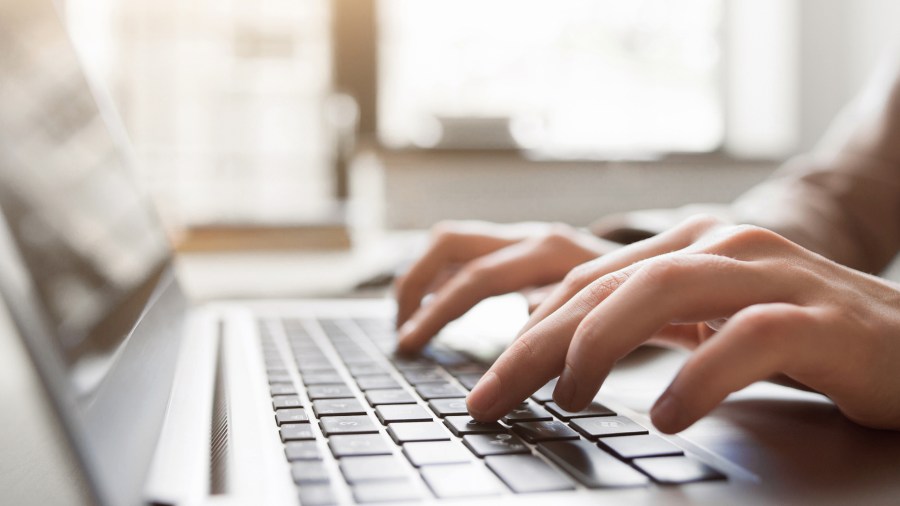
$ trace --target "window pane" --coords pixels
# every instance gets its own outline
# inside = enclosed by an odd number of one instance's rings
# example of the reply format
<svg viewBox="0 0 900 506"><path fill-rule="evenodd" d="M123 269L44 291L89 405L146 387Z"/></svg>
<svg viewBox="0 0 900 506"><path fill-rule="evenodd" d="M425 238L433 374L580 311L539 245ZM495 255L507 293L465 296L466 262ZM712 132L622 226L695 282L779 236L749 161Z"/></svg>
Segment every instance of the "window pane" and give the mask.
<svg viewBox="0 0 900 506"><path fill-rule="evenodd" d="M471 128L507 127L516 145L568 155L595 155L613 152L707 151L720 146L723 121L719 87L719 31L721 0L650 0L636 1L596 0L381 0L380 5L380 134L383 141L393 147L438 144L442 127L446 145L448 129L459 123L459 118L482 118L461 123Z"/></svg>

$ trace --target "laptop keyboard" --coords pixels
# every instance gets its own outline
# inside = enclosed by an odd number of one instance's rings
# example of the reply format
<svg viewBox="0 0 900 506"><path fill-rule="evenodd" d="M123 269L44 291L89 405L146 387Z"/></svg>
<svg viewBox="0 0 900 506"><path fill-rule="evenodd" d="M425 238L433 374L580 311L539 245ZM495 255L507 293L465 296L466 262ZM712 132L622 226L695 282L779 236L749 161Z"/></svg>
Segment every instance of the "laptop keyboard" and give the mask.
<svg viewBox="0 0 900 506"><path fill-rule="evenodd" d="M324 505L348 502L371 503L569 491L579 488L636 487L654 484L672 485L726 478L723 474L687 454L674 444L597 402L578 413L567 412L552 401L555 379L496 423L477 423L466 412L465 397L488 367L451 350L431 344L420 358L393 357L396 335L390 320L364 319L288 319L259 321L260 338L271 393L274 418L301 504ZM282 332L290 353L283 355L274 337ZM301 384L293 383L294 372Z"/></svg>

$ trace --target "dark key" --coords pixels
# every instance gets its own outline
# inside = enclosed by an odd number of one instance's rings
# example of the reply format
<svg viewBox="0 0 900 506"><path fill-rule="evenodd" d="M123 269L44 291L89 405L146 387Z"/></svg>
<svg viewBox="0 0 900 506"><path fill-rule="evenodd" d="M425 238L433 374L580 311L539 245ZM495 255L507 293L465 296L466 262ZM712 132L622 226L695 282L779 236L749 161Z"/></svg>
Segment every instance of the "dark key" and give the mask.
<svg viewBox="0 0 900 506"><path fill-rule="evenodd" d="M330 485L324 484L305 484L300 487L298 491L300 502L303 506L329 506L337 504L337 500Z"/></svg>
<svg viewBox="0 0 900 506"><path fill-rule="evenodd" d="M280 429L280 435L283 442L295 440L312 440L316 438L309 423L291 423L289 424L283 424Z"/></svg>
<svg viewBox="0 0 900 506"><path fill-rule="evenodd" d="M446 366L446 370L455 377L466 374L474 374L483 375L488 369L488 367L484 365L476 363L465 363L463 364Z"/></svg>
<svg viewBox="0 0 900 506"><path fill-rule="evenodd" d="M288 409L281 409L275 412L276 421L279 426L285 423L300 423L309 421L308 415L303 408L292 408Z"/></svg>
<svg viewBox="0 0 900 506"><path fill-rule="evenodd" d="M281 383L292 383L292 377L286 372L281 373L268 373L268 381L270 384Z"/></svg>
<svg viewBox="0 0 900 506"><path fill-rule="evenodd" d="M331 372L335 370L334 367L327 360L324 356L320 359L316 360L306 360L301 358L297 358L298 366L298 370L303 374L309 374L319 372Z"/></svg>
<svg viewBox="0 0 900 506"><path fill-rule="evenodd" d="M294 395L281 395L277 396L273 396L273 408L277 410L285 408L294 408L302 406L302 404L298 396Z"/></svg>
<svg viewBox="0 0 900 506"><path fill-rule="evenodd" d="M331 416L322 418L319 423L324 435L327 437L337 434L351 434L374 433L378 432L378 428L374 422L369 416L363 415L355 416Z"/></svg>
<svg viewBox="0 0 900 506"><path fill-rule="evenodd" d="M681 449L664 439L658 436L650 434L645 434L641 435L636 435L601 438L599 441L602 447L605 447L621 457L628 459L643 457L662 456L679 455L683 453Z"/></svg>
<svg viewBox="0 0 900 506"><path fill-rule="evenodd" d="M357 483L363 481L382 480L401 479L406 477L403 466L396 456L392 455L385 455L383 456L347 457L340 460L340 469L348 483Z"/></svg>
<svg viewBox="0 0 900 506"><path fill-rule="evenodd" d="M285 443L285 452L286 456L289 461L304 460L317 460L321 459L321 454L315 441L292 441Z"/></svg>
<svg viewBox="0 0 900 506"><path fill-rule="evenodd" d="M341 415L362 415L366 413L364 406L357 399L320 399L312 402L314 411L318 417Z"/></svg>
<svg viewBox="0 0 900 506"><path fill-rule="evenodd" d="M348 365L348 369L351 375L355 377L359 377L371 375L382 375L387 373L387 370L382 366L376 363L366 363L364 364L352 364Z"/></svg>
<svg viewBox="0 0 900 506"><path fill-rule="evenodd" d="M555 388L558 378L554 378L542 387L531 396L533 400L540 403L544 403L552 401L553 392Z"/></svg>
<svg viewBox="0 0 900 506"><path fill-rule="evenodd" d="M649 482L646 476L585 440L575 440L571 441L558 441L542 443L538 446L539 451L581 483L589 488L640 486L645 485Z"/></svg>
<svg viewBox="0 0 900 506"><path fill-rule="evenodd" d="M400 384L389 375L370 375L368 376L363 376L357 377L357 384L361 390L382 389L399 388Z"/></svg>
<svg viewBox="0 0 900 506"><path fill-rule="evenodd" d="M298 484L313 483L327 483L329 480L327 470L321 461L299 461L291 464L291 471L294 482Z"/></svg>
<svg viewBox="0 0 900 506"><path fill-rule="evenodd" d="M552 417L548 411L541 406L533 403L529 403L518 406L508 413L502 418L502 421L509 424L532 421L548 421L552 420Z"/></svg>
<svg viewBox="0 0 900 506"><path fill-rule="evenodd" d="M450 440L450 435L446 429L438 423L434 422L405 422L403 423L393 423L388 426L388 434L393 438L396 443L401 444L408 442Z"/></svg>
<svg viewBox="0 0 900 506"><path fill-rule="evenodd" d="M429 401L429 405L434 412L440 417L455 415L467 415L468 413L465 398L448 398L444 399L436 399Z"/></svg>
<svg viewBox="0 0 900 506"><path fill-rule="evenodd" d="M444 423L456 436L461 437L470 434L481 434L507 432L506 428L496 422L486 423L479 422L475 420L470 416L466 415L460 416L449 416L444 419Z"/></svg>
<svg viewBox="0 0 900 506"><path fill-rule="evenodd" d="M456 377L459 382L468 390L472 390L475 386L480 380L483 374L479 373L470 373L466 374L461 374Z"/></svg>
<svg viewBox="0 0 900 506"><path fill-rule="evenodd" d="M574 439L578 439L578 434L573 430L560 421L554 420L550 421L528 422L517 423L513 426L513 430L527 441L532 443L540 441L544 441Z"/></svg>
<svg viewBox="0 0 900 506"><path fill-rule="evenodd" d="M428 383L416 385L415 388L421 397L427 400L441 398L449 398L464 397L467 393L466 391L457 385L447 382L442 383Z"/></svg>
<svg viewBox="0 0 900 506"><path fill-rule="evenodd" d="M397 405L381 405L376 408L376 415L381 423L386 425L393 422L432 421L432 415L423 407L417 404L399 404Z"/></svg>
<svg viewBox="0 0 900 506"><path fill-rule="evenodd" d="M377 390L368 390L365 394L370 405L375 406L385 404L405 404L414 403L417 401L408 392L402 389L379 389Z"/></svg>
<svg viewBox="0 0 900 506"><path fill-rule="evenodd" d="M726 479L723 474L701 462L685 456L667 456L669 457L641 458L633 460L634 465L651 476L656 481L662 484L677 484L693 482Z"/></svg>
<svg viewBox="0 0 900 506"><path fill-rule="evenodd" d="M505 488L495 475L483 466L476 464L455 464L451 465L443 465L427 466L420 469L423 478L437 497L441 498L454 498L474 496L493 495L503 492Z"/></svg>
<svg viewBox="0 0 900 506"><path fill-rule="evenodd" d="M493 434L486 434L468 435L463 438L463 443L474 453L480 457L484 457L494 455L500 455L521 454L530 453L529 449L522 439L515 435L504 433L497 433Z"/></svg>
<svg viewBox="0 0 900 506"><path fill-rule="evenodd" d="M337 372L312 372L310 373L304 373L301 378L304 384L308 386L313 385L339 384L344 382L342 378Z"/></svg>
<svg viewBox="0 0 900 506"><path fill-rule="evenodd" d="M414 385L426 383L447 383L447 378L439 371L441 370L434 368L436 369L420 369L405 371L404 370L403 375L409 383Z"/></svg>
<svg viewBox="0 0 900 506"><path fill-rule="evenodd" d="M434 367L434 363L430 360L419 357L414 358L410 358L398 356L395 356L390 358L396 368L401 371L406 371L418 369L428 369Z"/></svg>
<svg viewBox="0 0 900 506"><path fill-rule="evenodd" d="M649 432L646 429L632 420L622 416L618 416L608 417L593 417L572 419L570 425L590 439L596 439L599 437L603 437L624 435L645 434Z"/></svg>
<svg viewBox="0 0 900 506"><path fill-rule="evenodd" d="M538 457L530 454L523 455L492 456L485 459L487 466L499 476L504 483L517 493L527 493L544 492L575 489L572 482L565 476Z"/></svg>
<svg viewBox="0 0 900 506"><path fill-rule="evenodd" d="M361 434L357 435L336 435L329 438L329 446L333 454L337 458L352 456L381 455L391 454L392 450L392 446L382 434Z"/></svg>
<svg viewBox="0 0 900 506"><path fill-rule="evenodd" d="M353 398L353 393L346 385L340 384L334 385L316 385L308 387L307 392L308 395L311 400L337 398Z"/></svg>
<svg viewBox="0 0 900 506"><path fill-rule="evenodd" d="M297 391L292 383L276 383L270 385L270 391L273 396L280 395L296 395Z"/></svg>
<svg viewBox="0 0 900 506"><path fill-rule="evenodd" d="M545 406L548 410L561 419L567 421L574 418L597 416L615 416L616 413L600 403L593 402L584 410L577 412L571 412L563 409L554 402L548 402Z"/></svg>
<svg viewBox="0 0 900 506"><path fill-rule="evenodd" d="M361 503L392 503L406 501L413 501L421 498L420 494L414 485L408 479L400 480L365 482L357 484L352 487L353 496L356 502Z"/></svg>
<svg viewBox="0 0 900 506"><path fill-rule="evenodd" d="M471 462L471 456L461 444L455 441L433 441L431 442L417 442L407 443L403 445L403 453L415 467L419 467L429 465L463 463Z"/></svg>

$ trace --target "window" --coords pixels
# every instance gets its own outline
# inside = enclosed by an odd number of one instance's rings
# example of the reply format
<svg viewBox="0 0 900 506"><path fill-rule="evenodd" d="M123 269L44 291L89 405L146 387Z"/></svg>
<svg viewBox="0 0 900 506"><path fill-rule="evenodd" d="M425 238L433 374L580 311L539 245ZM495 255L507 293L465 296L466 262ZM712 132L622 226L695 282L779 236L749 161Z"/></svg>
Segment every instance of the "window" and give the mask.
<svg viewBox="0 0 900 506"><path fill-rule="evenodd" d="M654 152L702 152L716 149L723 143L723 115L720 72L720 42L721 0L647 0L626 2L611 0L381 0L380 5L379 136L385 144L395 147L521 147L568 156L627 154Z"/></svg>

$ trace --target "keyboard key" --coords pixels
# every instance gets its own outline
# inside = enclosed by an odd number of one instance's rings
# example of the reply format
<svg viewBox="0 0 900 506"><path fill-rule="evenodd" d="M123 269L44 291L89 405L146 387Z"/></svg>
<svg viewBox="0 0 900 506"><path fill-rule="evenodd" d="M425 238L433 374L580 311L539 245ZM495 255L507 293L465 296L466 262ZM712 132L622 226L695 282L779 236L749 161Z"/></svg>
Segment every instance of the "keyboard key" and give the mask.
<svg viewBox="0 0 900 506"><path fill-rule="evenodd" d="M268 373L268 381L270 384L279 383L291 383L292 381L291 377L286 371L281 373Z"/></svg>
<svg viewBox="0 0 900 506"><path fill-rule="evenodd" d="M571 425L577 430L590 439L596 439L599 437L626 435L644 434L649 433L645 428L633 421L623 416L616 416L612 417L599 417L577 418L571 420Z"/></svg>
<svg viewBox="0 0 900 506"><path fill-rule="evenodd" d="M357 399L319 399L312 402L314 411L318 417L341 415L364 415L366 412L364 407Z"/></svg>
<svg viewBox="0 0 900 506"><path fill-rule="evenodd" d="M633 461L634 465L649 475L656 481L662 484L680 484L700 481L719 480L726 479L723 474L701 462L687 456L667 456L669 457L640 458Z"/></svg>
<svg viewBox="0 0 900 506"><path fill-rule="evenodd" d="M526 455L489 456L485 460L488 467L497 474L506 485L516 493L529 493L568 490L574 490L572 482L565 476L535 455Z"/></svg>
<svg viewBox="0 0 900 506"><path fill-rule="evenodd" d="M372 375L385 375L388 371L382 366L376 363L366 363L362 364L351 364L347 366L351 375L357 378Z"/></svg>
<svg viewBox="0 0 900 506"><path fill-rule="evenodd" d="M600 403L593 402L584 410L577 412L571 412L563 409L554 402L550 402L545 405L548 410L561 419L567 421L574 418L597 416L615 416L616 413Z"/></svg>
<svg viewBox="0 0 900 506"><path fill-rule="evenodd" d="M415 385L426 383L447 383L447 378L436 368L432 369L416 369L403 372L403 375L410 384Z"/></svg>
<svg viewBox="0 0 900 506"><path fill-rule="evenodd" d="M442 383L427 383L416 385L415 389L423 399L427 400L441 398L452 398L463 397L468 393L464 389L457 385L447 382Z"/></svg>
<svg viewBox="0 0 900 506"><path fill-rule="evenodd" d="M418 369L428 369L434 367L434 363L430 360L419 357L409 357L395 356L390 358L391 361L398 370L402 371L406 371Z"/></svg>
<svg viewBox="0 0 900 506"><path fill-rule="evenodd" d="M402 465L396 456L391 455L381 456L349 457L340 460L340 469L348 483L357 483L363 481L382 480L401 479L407 477Z"/></svg>
<svg viewBox="0 0 900 506"><path fill-rule="evenodd" d="M357 378L357 383L360 389L364 391L374 389L384 389L399 388L400 384L389 375L371 375L369 376L361 376Z"/></svg>
<svg viewBox="0 0 900 506"><path fill-rule="evenodd" d="M412 501L420 499L421 495L409 479L404 480L400 480L369 482L360 483L352 487L353 496L356 502L361 503L382 503L387 502L392 503L404 501Z"/></svg>
<svg viewBox="0 0 900 506"><path fill-rule="evenodd" d="M276 383L270 385L270 391L271 395L275 396L280 395L296 395L297 391L292 383Z"/></svg>
<svg viewBox="0 0 900 506"><path fill-rule="evenodd" d="M444 419L444 423L451 431L455 435L459 437L470 434L483 434L492 433L505 432L508 430L498 423L494 422L490 423L483 423L475 420L470 416L465 415L461 416L449 416Z"/></svg>
<svg viewBox="0 0 900 506"><path fill-rule="evenodd" d="M541 443L538 447L539 451L585 486L592 488L643 486L650 482L646 476L587 441L583 440L559 441Z"/></svg>
<svg viewBox="0 0 900 506"><path fill-rule="evenodd" d="M558 378L554 378L546 384L533 394L532 393L531 399L542 404L553 400L552 397Z"/></svg>
<svg viewBox="0 0 900 506"><path fill-rule="evenodd" d="M417 442L407 443L403 445L403 453L414 466L418 467L430 465L462 463L467 463L471 461L471 454L459 443L455 441L436 441L432 442Z"/></svg>
<svg viewBox="0 0 900 506"><path fill-rule="evenodd" d="M423 407L417 404L400 404L396 405L381 405L376 408L376 415L381 423L385 425L389 423L398 422L432 421L432 415Z"/></svg>
<svg viewBox="0 0 900 506"><path fill-rule="evenodd" d="M307 484L301 486L298 491L300 502L303 506L329 506L337 504L336 498L330 485L322 484Z"/></svg>
<svg viewBox="0 0 900 506"><path fill-rule="evenodd" d="M488 367L482 364L474 363L464 363L462 364L446 366L446 370L454 377L458 377L465 374L475 374L482 375L488 371Z"/></svg>
<svg viewBox="0 0 900 506"><path fill-rule="evenodd" d="M423 478L437 497L441 498L456 498L476 496L493 495L501 493L505 488L495 475L483 466L476 464L455 464L451 465L445 465L427 466L420 469Z"/></svg>
<svg viewBox="0 0 900 506"><path fill-rule="evenodd" d="M414 403L417 401L408 392L402 389L381 389L377 390L369 390L365 392L366 397L370 405L374 406L386 404L405 404Z"/></svg>
<svg viewBox="0 0 900 506"><path fill-rule="evenodd" d="M456 376L457 380L468 390L472 390L475 386L480 380L483 375L482 373L469 373L465 374L461 374Z"/></svg>
<svg viewBox="0 0 900 506"><path fill-rule="evenodd" d="M344 382L342 378L337 372L311 372L309 373L304 373L301 378L304 384L308 386L313 385L339 384Z"/></svg>
<svg viewBox="0 0 900 506"><path fill-rule="evenodd" d="M298 408L303 405L300 401L300 398L295 395L277 395L272 398L272 407L276 409L293 408Z"/></svg>
<svg viewBox="0 0 900 506"><path fill-rule="evenodd" d="M392 446L382 434L361 434L357 435L335 435L329 438L329 446L335 458L354 456L383 455L392 453Z"/></svg>
<svg viewBox="0 0 900 506"><path fill-rule="evenodd" d="M285 423L298 423L307 422L309 419L306 411L302 408L292 408L288 409L280 409L275 412L276 421L279 426Z"/></svg>
<svg viewBox="0 0 900 506"><path fill-rule="evenodd" d="M287 460L291 461L302 460L317 460L321 459L321 453L315 441L292 441L285 443L285 452Z"/></svg>
<svg viewBox="0 0 900 506"><path fill-rule="evenodd" d="M463 443L475 454L480 457L485 457L495 455L523 454L530 453L529 449L522 439L515 435L506 433L496 433L494 434L486 434L468 435L463 438Z"/></svg>
<svg viewBox="0 0 900 506"><path fill-rule="evenodd" d="M510 424L521 422L534 421L548 421L552 420L552 417L548 411L538 404L529 403L518 406L504 416L502 419L503 422Z"/></svg>
<svg viewBox="0 0 900 506"><path fill-rule="evenodd" d="M563 423L556 420L550 421L528 422L517 423L513 426L513 430L527 441L532 443L540 441L578 439L578 434Z"/></svg>
<svg viewBox="0 0 900 506"><path fill-rule="evenodd" d="M398 444L421 441L431 441L450 440L450 433L440 424L435 422L406 422L404 423L393 423L388 426L388 433L394 440Z"/></svg>
<svg viewBox="0 0 900 506"><path fill-rule="evenodd" d="M296 358L298 371L302 374L309 374L319 372L331 372L335 370L333 367L324 355L319 358L314 358L309 360L302 358Z"/></svg>
<svg viewBox="0 0 900 506"><path fill-rule="evenodd" d="M280 429L280 435L283 442L297 440L312 440L316 438L309 423L291 423L289 424L283 424Z"/></svg>
<svg viewBox="0 0 900 506"><path fill-rule="evenodd" d="M327 483L329 480L327 470L321 461L299 461L291 464L291 471L294 482L298 484L313 483Z"/></svg>
<svg viewBox="0 0 900 506"><path fill-rule="evenodd" d="M447 398L443 399L436 399L429 401L429 405L434 412L440 417L444 417L454 415L468 415L465 398Z"/></svg>
<svg viewBox="0 0 900 506"><path fill-rule="evenodd" d="M678 455L683 454L682 450L668 441L658 436L650 434L645 434L641 435L636 435L601 438L599 441L602 447L604 447L623 458L629 459L641 457L663 456Z"/></svg>
<svg viewBox="0 0 900 506"><path fill-rule="evenodd" d="M335 385L315 385L307 387L307 394L311 400L339 398L353 398L353 393L346 385L340 384Z"/></svg>
<svg viewBox="0 0 900 506"><path fill-rule="evenodd" d="M331 435L340 434L378 433L378 429L373 420L369 416L364 415L360 416L330 416L321 419L319 423L324 435L329 438Z"/></svg>

